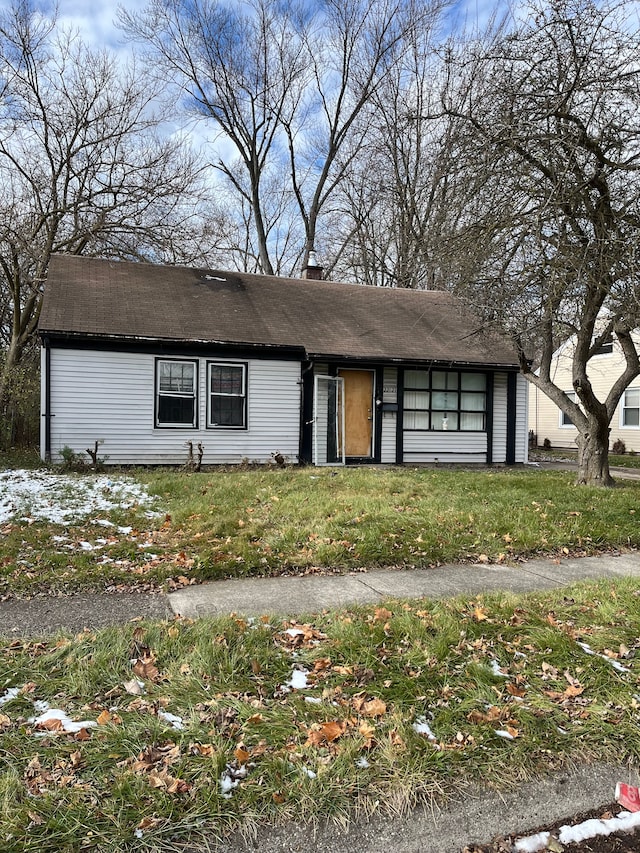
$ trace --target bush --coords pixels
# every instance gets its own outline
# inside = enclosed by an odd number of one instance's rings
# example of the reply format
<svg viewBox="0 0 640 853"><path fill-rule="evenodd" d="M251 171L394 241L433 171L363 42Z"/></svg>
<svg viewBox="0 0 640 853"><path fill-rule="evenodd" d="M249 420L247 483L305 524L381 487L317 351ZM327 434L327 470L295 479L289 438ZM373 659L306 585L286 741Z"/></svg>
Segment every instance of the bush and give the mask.
<svg viewBox="0 0 640 853"><path fill-rule="evenodd" d="M612 447L612 452L617 455L624 455L626 452L626 446L623 440L617 439L614 443Z"/></svg>

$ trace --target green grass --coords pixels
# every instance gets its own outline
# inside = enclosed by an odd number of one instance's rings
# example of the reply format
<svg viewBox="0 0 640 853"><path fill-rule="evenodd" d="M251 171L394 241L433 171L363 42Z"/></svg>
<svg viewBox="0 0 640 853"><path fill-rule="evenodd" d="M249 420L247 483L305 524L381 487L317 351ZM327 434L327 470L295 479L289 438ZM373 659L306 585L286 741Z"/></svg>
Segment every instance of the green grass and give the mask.
<svg viewBox="0 0 640 853"><path fill-rule="evenodd" d="M148 518L143 507L106 514L117 525L134 529L123 532L85 520L66 527L16 518L0 527L2 554L0 561L0 596L23 596L45 591L65 592L94 589L154 588L223 577L351 569L376 566L426 567L454 561L506 562L534 555L581 554L640 545L637 510L640 483L622 479L614 490L575 487L572 472L506 469L334 469L290 468L286 469L220 470L191 474L163 469L133 472L156 498L157 516Z"/></svg>
<svg viewBox="0 0 640 853"><path fill-rule="evenodd" d="M111 851L175 849L180 842L223 836L229 830L276 821L348 820L356 813L399 812L481 783L500 789L579 760L638 760L640 583L625 580L579 584L569 589L519 597L503 594L439 601L399 601L325 614L308 621L213 619L138 624L70 637L6 641L0 649L0 718L3 760L0 766L0 846L7 851ZM36 702L45 702L76 720L99 723L76 735L42 728L35 724ZM306 671L307 686L296 690L286 686L296 668ZM226 793L220 783L226 771L236 778ZM413 727L426 720L434 740ZM133 695L133 679L141 681L144 693ZM182 727L176 728L162 714L173 714ZM586 642L596 654L588 655L577 643ZM17 696L7 699L6 689L17 688Z"/></svg>
<svg viewBox="0 0 640 853"><path fill-rule="evenodd" d="M559 461L563 461L568 459L575 462L577 459L577 449L546 449L538 447L534 451L530 451L530 457L538 461L546 461L550 462ZM613 468L640 468L640 454L631 451L627 453L619 454L609 453L609 465Z"/></svg>
<svg viewBox="0 0 640 853"><path fill-rule="evenodd" d="M161 851L269 822L333 820L341 822L379 810L397 813L482 783L499 789L580 760L640 760L639 716L640 582L583 583L569 589L519 597L501 594L441 601L390 601L382 605L328 613L300 623L232 618L146 623L69 636L5 640L0 645L0 849L8 851ZM610 491L573 486L573 473L509 469L289 469L211 470L197 474L156 469L133 472L155 497L157 515L149 518L145 506L100 515L123 529L85 520L66 526L14 519L0 525L0 594L8 597L82 590L172 587L208 578L290 572L338 571L380 565L423 567L462 560L508 562L535 555L580 554L640 545L636 511L640 484L629 479ZM33 722L43 701L75 720L97 723L76 734L40 728ZM306 670L307 686L296 690L287 686L296 668ZM428 723L434 740L414 728Z"/></svg>

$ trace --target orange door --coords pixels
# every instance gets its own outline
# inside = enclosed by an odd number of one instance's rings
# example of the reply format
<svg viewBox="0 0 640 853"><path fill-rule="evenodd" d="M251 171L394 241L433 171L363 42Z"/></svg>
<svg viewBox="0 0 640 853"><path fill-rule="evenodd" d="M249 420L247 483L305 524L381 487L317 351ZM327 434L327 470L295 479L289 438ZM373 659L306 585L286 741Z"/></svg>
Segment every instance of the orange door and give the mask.
<svg viewBox="0 0 640 853"><path fill-rule="evenodd" d="M345 430L345 456L350 457L369 457L373 455L372 449L373 427L373 406L374 372L366 370L346 370L337 372L344 382Z"/></svg>

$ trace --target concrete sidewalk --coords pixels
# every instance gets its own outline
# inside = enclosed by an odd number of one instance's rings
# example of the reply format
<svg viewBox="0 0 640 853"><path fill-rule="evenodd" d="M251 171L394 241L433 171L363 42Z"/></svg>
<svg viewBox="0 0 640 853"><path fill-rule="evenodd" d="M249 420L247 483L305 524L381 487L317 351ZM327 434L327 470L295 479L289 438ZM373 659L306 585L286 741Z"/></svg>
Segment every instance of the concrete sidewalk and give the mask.
<svg viewBox="0 0 640 853"><path fill-rule="evenodd" d="M166 619L178 615L191 618L226 614L299 616L329 609L381 602L387 598L437 598L502 590L517 593L563 587L582 579L631 576L640 578L640 551L622 554L559 560L534 560L514 565L452 564L430 569L403 570L383 569L338 575L324 574L289 577L239 579L210 582L185 588L167 595L162 593L83 593L55 596L44 595L26 599L0 601L0 635L30 637L65 630L77 632L86 628L94 630L139 619Z"/></svg>
<svg viewBox="0 0 640 853"><path fill-rule="evenodd" d="M631 552L623 554L556 560L533 560L515 565L453 564L430 569L402 570L384 569L339 575L313 575L290 577L239 579L211 582L182 589L168 595L167 600L172 612L188 618L235 613L246 615L296 615L355 605L376 603L388 598L439 598L501 590L519 593L562 587L584 579L631 576L640 578L640 553Z"/></svg>

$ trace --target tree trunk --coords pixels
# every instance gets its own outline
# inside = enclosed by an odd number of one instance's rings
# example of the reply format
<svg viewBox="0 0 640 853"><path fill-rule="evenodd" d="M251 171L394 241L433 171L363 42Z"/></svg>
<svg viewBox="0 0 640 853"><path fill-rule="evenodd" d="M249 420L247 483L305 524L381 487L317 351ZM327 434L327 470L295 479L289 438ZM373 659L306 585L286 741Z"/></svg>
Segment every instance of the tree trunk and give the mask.
<svg viewBox="0 0 640 853"><path fill-rule="evenodd" d="M577 484L607 487L613 487L615 483L609 472L609 436L610 430L607 422L598 422L589 417L589 428L584 434L579 434L576 440L578 447L578 469Z"/></svg>

